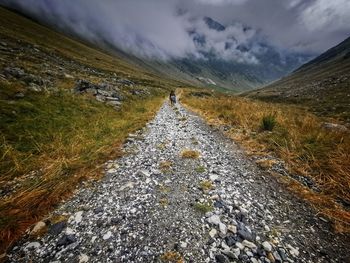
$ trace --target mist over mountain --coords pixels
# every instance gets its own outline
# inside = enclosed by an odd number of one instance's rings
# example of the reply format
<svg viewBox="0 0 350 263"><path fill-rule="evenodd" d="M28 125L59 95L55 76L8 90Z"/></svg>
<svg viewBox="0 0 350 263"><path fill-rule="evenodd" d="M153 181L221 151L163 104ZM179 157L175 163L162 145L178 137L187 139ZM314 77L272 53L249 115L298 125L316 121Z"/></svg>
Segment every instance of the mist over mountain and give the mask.
<svg viewBox="0 0 350 263"><path fill-rule="evenodd" d="M109 0L98 2L90 0L79 0L72 2L67 0L57 1L40 1L1 0L0 4L18 10L23 13L55 28L105 48L119 50L138 57L155 70L181 78L193 80L198 84L218 86L236 90L250 89L279 78L292 71L319 53L316 49L313 53L308 49L301 49L299 45L305 45L299 40L298 49L291 45L285 47L276 41L271 41L277 38L267 34L265 29L252 26L248 23L237 20L226 20L224 22L198 11L190 5L198 7L211 6L216 8L206 9L208 14L214 9L223 6L238 8L248 5L250 1L194 1L184 2L179 0L169 1L115 1ZM300 4L292 6L283 6L276 4L276 8L285 9L298 8ZM251 22L256 25L256 20Z"/></svg>

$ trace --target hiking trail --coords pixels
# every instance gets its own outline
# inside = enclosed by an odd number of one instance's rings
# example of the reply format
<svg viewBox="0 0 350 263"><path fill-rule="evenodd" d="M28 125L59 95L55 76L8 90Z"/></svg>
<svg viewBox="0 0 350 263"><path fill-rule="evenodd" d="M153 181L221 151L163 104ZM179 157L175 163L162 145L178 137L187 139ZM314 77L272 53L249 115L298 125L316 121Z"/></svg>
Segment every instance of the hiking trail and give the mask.
<svg viewBox="0 0 350 263"><path fill-rule="evenodd" d="M154 119L144 129L130 135L124 147L125 154L122 158L106 162L106 175L100 182L93 182L92 186L80 188L72 198L58 207L51 216L69 219L50 223L47 233L37 239L24 238L9 252L9 262L198 262L348 262L346 247L340 236L332 233L328 223L321 220L307 204L291 195L273 178L256 166L235 143L207 125L197 116L191 113L178 104L173 108L165 102ZM192 150L193 158L183 158L184 150Z"/></svg>

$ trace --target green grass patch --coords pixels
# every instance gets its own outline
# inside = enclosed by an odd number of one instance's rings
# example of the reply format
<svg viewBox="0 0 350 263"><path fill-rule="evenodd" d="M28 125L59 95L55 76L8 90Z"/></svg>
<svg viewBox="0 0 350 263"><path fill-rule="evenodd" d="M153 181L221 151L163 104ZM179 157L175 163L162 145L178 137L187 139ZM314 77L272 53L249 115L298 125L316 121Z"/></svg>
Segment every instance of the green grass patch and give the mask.
<svg viewBox="0 0 350 263"><path fill-rule="evenodd" d="M214 210L213 206L211 201L206 201L208 202L202 202L204 203L199 202L195 203L194 207L195 207L196 210L204 214L208 212L210 212Z"/></svg>
<svg viewBox="0 0 350 263"><path fill-rule="evenodd" d="M105 161L123 155L120 146L130 133L140 128L153 117L161 104L164 94L154 92L149 99L131 100L124 101L121 110L117 111L113 108L88 97L75 95L67 91L62 91L55 93L44 93L26 92L24 98L17 98L13 95L18 91L8 84L1 83L0 100L0 189L10 188L12 191L8 198L0 200L0 237L1 243L6 244L21 234L29 225L52 209L59 201L70 195L77 185L83 180L90 178L99 178L103 173L99 171L100 167ZM11 181L16 178L21 178L20 186L12 190ZM27 176L31 171L37 171L34 178Z"/></svg>
<svg viewBox="0 0 350 263"><path fill-rule="evenodd" d="M206 170L204 166L199 166L195 168L195 171L198 173L204 173Z"/></svg>

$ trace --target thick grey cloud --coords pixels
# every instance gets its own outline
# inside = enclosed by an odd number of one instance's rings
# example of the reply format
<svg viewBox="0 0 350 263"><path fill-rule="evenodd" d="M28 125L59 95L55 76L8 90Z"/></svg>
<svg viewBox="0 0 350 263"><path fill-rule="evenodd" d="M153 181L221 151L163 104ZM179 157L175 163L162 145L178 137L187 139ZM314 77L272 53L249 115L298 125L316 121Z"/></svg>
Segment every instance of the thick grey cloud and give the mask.
<svg viewBox="0 0 350 263"><path fill-rule="evenodd" d="M201 0L74 0L0 0L0 4L17 8L47 22L54 23L63 29L68 29L93 42L106 42L110 45L116 46L140 56L153 57L164 59L171 58L191 57L202 58L203 53L210 53L227 60L231 59L244 63L258 63L255 55L261 51L261 47L255 44L263 39L276 46L281 50L292 50L304 53L312 53L317 54L343 40L350 32L350 0L344 0ZM211 17L225 25L224 30L212 30L202 19L206 16ZM250 45L250 52L242 52L239 47L243 45ZM196 41L196 39L205 39L205 41Z"/></svg>
<svg viewBox="0 0 350 263"><path fill-rule="evenodd" d="M257 0L235 1L206 0L190 1L183 0L181 3L198 15L205 14L225 23L229 23L233 21L239 21L256 29L261 31L270 41L276 45L286 49L292 49L297 51L318 54L335 45L343 40L350 35L350 0ZM204 2L211 2L209 4Z"/></svg>

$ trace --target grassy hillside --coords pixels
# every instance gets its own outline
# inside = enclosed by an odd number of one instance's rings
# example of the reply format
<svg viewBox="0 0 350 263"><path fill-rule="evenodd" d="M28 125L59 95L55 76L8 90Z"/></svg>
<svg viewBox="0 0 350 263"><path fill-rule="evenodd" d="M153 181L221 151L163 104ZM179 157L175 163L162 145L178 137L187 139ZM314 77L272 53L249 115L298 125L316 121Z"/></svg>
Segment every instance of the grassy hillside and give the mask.
<svg viewBox="0 0 350 263"><path fill-rule="evenodd" d="M350 199L350 135L348 131L340 130L330 130L323 128L323 119L303 109L290 105L274 104L238 97L198 91L185 92L181 99L184 104L192 110L198 113L212 125L225 128L227 135L243 146L247 153L257 159L260 166L268 170L279 161L275 158L282 160L291 175L296 175L296 178L305 178L301 181L292 179L283 175L279 168L270 171L277 174L277 178L285 181L292 191L309 201L319 212L334 221L337 231L350 231L350 213L349 209ZM302 185L307 182L308 188Z"/></svg>
<svg viewBox="0 0 350 263"><path fill-rule="evenodd" d="M290 75L263 88L255 91L250 92L243 94L251 97L261 99L267 101L295 103L308 106L313 111L322 116L334 116L343 121L350 122L350 37L337 46L332 48L313 60L301 67Z"/></svg>
<svg viewBox="0 0 350 263"><path fill-rule="evenodd" d="M170 89L174 89L183 83L159 77L118 57L107 54L71 39L0 7L0 175L0 251L4 252L31 224L35 223L63 199L68 197L81 182L87 179L98 178L102 175L101 166L107 159L123 155L120 146L130 132L140 129L148 120L152 118ZM104 103L97 100L98 96L93 93L71 92L77 86L78 80L100 87L99 92L103 92L103 88L113 89L104 98L113 94L113 100Z"/></svg>

